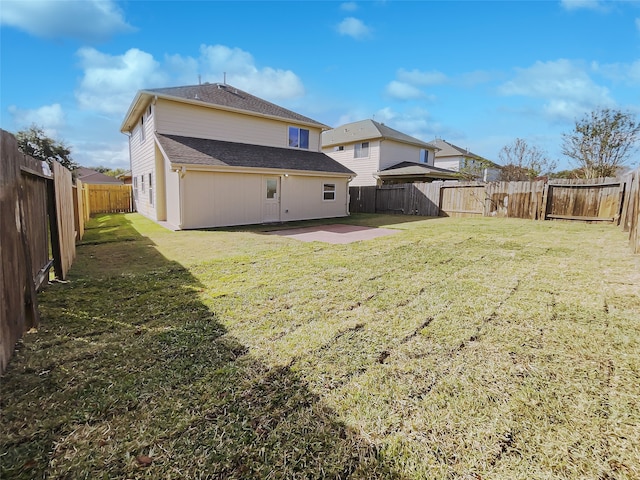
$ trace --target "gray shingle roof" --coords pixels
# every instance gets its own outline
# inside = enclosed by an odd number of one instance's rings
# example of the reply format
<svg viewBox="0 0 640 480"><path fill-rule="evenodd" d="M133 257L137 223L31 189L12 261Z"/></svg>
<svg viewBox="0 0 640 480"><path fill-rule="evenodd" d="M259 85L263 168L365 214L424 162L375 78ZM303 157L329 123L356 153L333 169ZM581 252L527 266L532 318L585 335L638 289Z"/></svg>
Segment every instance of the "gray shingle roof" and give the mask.
<svg viewBox="0 0 640 480"><path fill-rule="evenodd" d="M345 144L361 141L382 138L392 139L397 141L427 148L437 149L434 145L410 136L371 119L364 120L343 125L331 130L326 131L322 133L322 143L323 147Z"/></svg>
<svg viewBox="0 0 640 480"><path fill-rule="evenodd" d="M381 176L393 176L397 175L402 176L411 176L420 175L432 178L457 178L457 173L453 171L420 163L404 161L392 166L386 168L377 173Z"/></svg>
<svg viewBox="0 0 640 480"><path fill-rule="evenodd" d="M143 90L144 92L194 101L198 101L213 105L282 118L288 120L316 125L321 128L330 128L325 125L312 119L254 96L248 93L227 84L213 83L207 83L199 85L161 88Z"/></svg>
<svg viewBox="0 0 640 480"><path fill-rule="evenodd" d="M194 165L262 168L322 172L355 175L353 172L323 153L311 151L254 145L173 135L156 134L158 141L172 163Z"/></svg>

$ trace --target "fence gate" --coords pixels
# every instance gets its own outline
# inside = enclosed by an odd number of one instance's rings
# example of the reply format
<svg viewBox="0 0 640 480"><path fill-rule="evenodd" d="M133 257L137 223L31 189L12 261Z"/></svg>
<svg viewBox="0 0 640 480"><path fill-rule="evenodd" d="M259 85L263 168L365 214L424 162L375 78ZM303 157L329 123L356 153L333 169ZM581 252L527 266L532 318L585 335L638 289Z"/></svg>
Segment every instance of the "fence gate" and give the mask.
<svg viewBox="0 0 640 480"><path fill-rule="evenodd" d="M545 210L544 219L553 219L616 222L620 216L625 183L619 180L603 182L591 183L563 184L549 183L547 187L546 196L544 200Z"/></svg>
<svg viewBox="0 0 640 480"><path fill-rule="evenodd" d="M485 198L485 186L473 184L469 185L463 185L459 184L450 186L445 184L441 186L440 194L441 216L458 217L483 216L484 212Z"/></svg>
<svg viewBox="0 0 640 480"><path fill-rule="evenodd" d="M375 209L376 213L391 214L402 214L407 213L407 196L404 191L408 188L411 188L411 185L401 184L403 185L390 185L382 186L377 188Z"/></svg>

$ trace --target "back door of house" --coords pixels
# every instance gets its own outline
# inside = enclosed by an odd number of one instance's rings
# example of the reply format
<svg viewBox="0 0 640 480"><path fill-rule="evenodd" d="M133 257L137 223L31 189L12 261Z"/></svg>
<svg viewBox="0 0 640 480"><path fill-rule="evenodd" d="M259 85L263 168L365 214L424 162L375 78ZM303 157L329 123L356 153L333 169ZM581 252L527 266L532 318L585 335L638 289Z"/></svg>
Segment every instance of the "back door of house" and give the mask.
<svg viewBox="0 0 640 480"><path fill-rule="evenodd" d="M276 176L265 176L263 179L263 201L262 212L263 222L276 222L280 221L280 178Z"/></svg>

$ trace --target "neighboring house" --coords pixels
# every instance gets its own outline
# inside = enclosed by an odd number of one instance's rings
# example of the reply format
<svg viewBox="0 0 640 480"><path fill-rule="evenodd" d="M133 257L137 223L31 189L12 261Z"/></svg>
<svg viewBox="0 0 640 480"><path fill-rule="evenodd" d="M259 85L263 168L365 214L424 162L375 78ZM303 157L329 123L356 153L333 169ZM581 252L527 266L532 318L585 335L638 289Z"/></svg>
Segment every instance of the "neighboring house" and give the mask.
<svg viewBox="0 0 640 480"><path fill-rule="evenodd" d="M133 188L138 212L154 220L165 222L173 228L187 229L348 216L348 182L355 174L320 151L320 133L329 127L311 119L266 101L226 84L204 84L200 85L142 90L137 93L121 126L121 131L129 136Z"/></svg>
<svg viewBox="0 0 640 480"><path fill-rule="evenodd" d="M130 170L116 176L117 179L121 180L124 184L131 185L133 182L131 172Z"/></svg>
<svg viewBox="0 0 640 480"><path fill-rule="evenodd" d="M76 178L85 184L121 184L123 183L120 179L110 176L104 174L94 170L87 168L83 167L79 167L73 171Z"/></svg>
<svg viewBox="0 0 640 480"><path fill-rule="evenodd" d="M468 149L459 147L441 139L437 139L429 142L438 148L435 157L435 166L457 172L462 172L476 180L488 182L499 180L500 172L500 166L489 160L471 152Z"/></svg>
<svg viewBox="0 0 640 480"><path fill-rule="evenodd" d="M322 151L358 175L351 183L350 186L369 186L390 183L422 181L457 178L454 172L434 167L436 146L412 137L373 120L368 119L343 125L322 133Z"/></svg>

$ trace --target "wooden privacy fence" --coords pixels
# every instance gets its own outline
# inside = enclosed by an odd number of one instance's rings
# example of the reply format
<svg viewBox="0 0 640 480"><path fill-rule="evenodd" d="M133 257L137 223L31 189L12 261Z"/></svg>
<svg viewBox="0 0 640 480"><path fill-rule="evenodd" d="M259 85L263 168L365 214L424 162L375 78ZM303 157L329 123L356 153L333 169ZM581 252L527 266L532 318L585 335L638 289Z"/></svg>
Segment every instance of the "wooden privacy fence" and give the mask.
<svg viewBox="0 0 640 480"><path fill-rule="evenodd" d="M131 185L124 185L115 184L111 185L103 184L85 184L84 188L86 192L84 196L85 203L88 216L98 213L129 213L134 211L132 189Z"/></svg>
<svg viewBox="0 0 640 480"><path fill-rule="evenodd" d="M18 149L15 136L1 129L0 162L0 258L2 265L0 272L0 373L4 371L13 353L15 344L26 330L38 325L39 321L36 292L45 284L49 277L49 270L53 266L56 277L64 279L75 257L76 230L74 226L74 220L71 173L59 164L54 164L53 176L45 174L41 162L22 154Z"/></svg>

